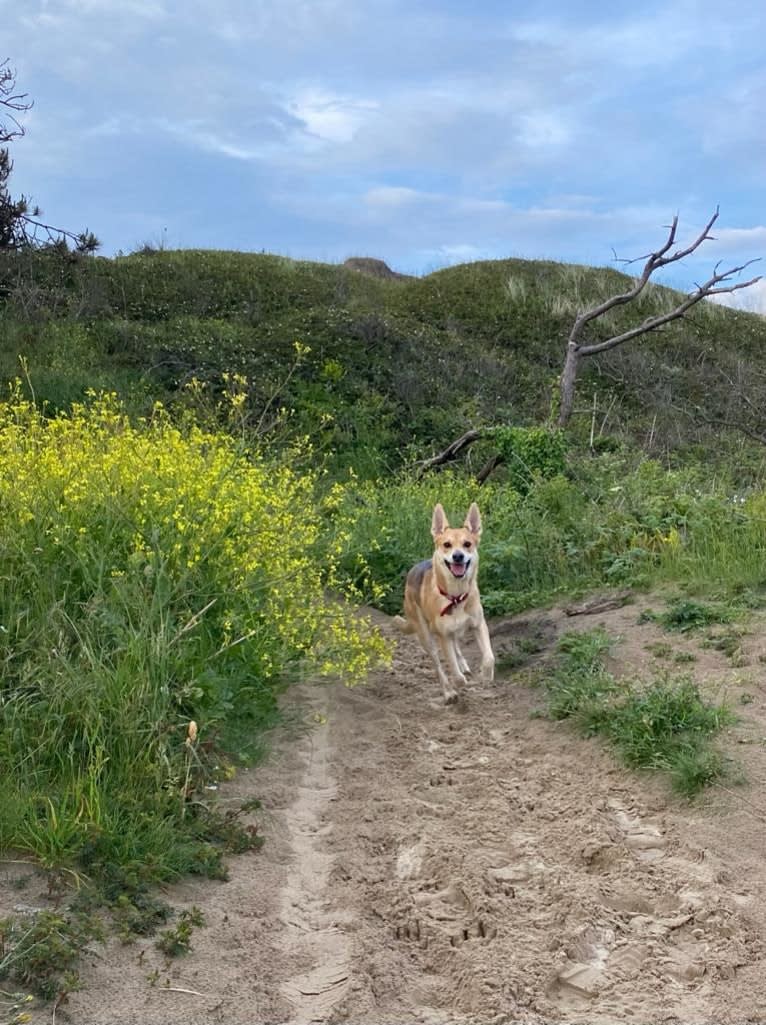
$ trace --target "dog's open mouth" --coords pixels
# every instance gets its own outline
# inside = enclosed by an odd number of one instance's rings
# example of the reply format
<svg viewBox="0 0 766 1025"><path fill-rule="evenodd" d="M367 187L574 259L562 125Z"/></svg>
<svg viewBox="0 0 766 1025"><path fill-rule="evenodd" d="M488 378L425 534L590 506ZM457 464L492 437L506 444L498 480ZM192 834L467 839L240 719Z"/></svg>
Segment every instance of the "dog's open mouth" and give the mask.
<svg viewBox="0 0 766 1025"><path fill-rule="evenodd" d="M450 562L448 565L450 570L454 577L459 578L463 577L465 575L468 563L460 563Z"/></svg>

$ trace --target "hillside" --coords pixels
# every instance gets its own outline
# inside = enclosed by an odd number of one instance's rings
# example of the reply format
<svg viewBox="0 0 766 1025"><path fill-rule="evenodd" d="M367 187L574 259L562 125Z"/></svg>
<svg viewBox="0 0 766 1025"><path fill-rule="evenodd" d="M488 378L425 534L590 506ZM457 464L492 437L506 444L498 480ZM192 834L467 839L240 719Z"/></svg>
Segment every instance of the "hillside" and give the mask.
<svg viewBox="0 0 766 1025"><path fill-rule="evenodd" d="M549 262L514 260L482 262L448 268L421 278L382 277L341 266L295 261L266 254L207 251L149 251L116 258L63 259L54 253L9 257L0 268L0 377L18 376L23 356L36 397L57 409L82 396L88 388L116 388L134 410L147 411L156 398L172 404L191 401L185 387L194 378L209 384L212 406L228 371L248 377L248 424L276 428L278 442L305 435L338 466L352 464L362 475L374 475L441 448L468 427L500 422L522 424L543 421L549 413L568 331L576 311L624 287L626 277L618 272ZM585 363L572 430L585 437L594 423L597 435L631 441L662 457L700 445L723 454L719 420L737 421L745 408L735 382L746 380L754 410L760 405L759 384L766 372L766 319L704 303L685 322ZM594 339L666 307L676 294L654 285L634 308L623 308L595 328ZM741 452L741 435L735 434L730 443ZM295 342L310 350L297 358Z"/></svg>

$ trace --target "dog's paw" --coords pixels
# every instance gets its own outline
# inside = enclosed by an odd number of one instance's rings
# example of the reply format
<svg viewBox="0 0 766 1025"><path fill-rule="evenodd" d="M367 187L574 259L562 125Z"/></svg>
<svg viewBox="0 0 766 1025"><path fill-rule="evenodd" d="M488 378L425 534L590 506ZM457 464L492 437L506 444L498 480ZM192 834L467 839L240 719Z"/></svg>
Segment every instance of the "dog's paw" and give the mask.
<svg viewBox="0 0 766 1025"><path fill-rule="evenodd" d="M495 667L495 660L492 658L482 662L481 669L481 678L483 683L488 684L492 683L494 681Z"/></svg>
<svg viewBox="0 0 766 1025"><path fill-rule="evenodd" d="M445 705L457 704L459 698L459 694L458 690L451 688L444 688L444 701Z"/></svg>

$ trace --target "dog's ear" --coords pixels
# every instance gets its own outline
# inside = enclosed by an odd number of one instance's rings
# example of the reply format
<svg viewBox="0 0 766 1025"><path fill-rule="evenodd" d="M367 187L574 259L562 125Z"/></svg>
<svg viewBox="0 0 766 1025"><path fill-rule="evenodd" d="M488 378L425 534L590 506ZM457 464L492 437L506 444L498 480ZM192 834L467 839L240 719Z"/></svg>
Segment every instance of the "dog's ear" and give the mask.
<svg viewBox="0 0 766 1025"><path fill-rule="evenodd" d="M480 537L482 530L481 516L477 505L474 501L470 506L464 526L473 534Z"/></svg>
<svg viewBox="0 0 766 1025"><path fill-rule="evenodd" d="M444 510L441 504L437 504L434 508L433 513L431 531L432 535L435 539L445 531L449 526Z"/></svg>

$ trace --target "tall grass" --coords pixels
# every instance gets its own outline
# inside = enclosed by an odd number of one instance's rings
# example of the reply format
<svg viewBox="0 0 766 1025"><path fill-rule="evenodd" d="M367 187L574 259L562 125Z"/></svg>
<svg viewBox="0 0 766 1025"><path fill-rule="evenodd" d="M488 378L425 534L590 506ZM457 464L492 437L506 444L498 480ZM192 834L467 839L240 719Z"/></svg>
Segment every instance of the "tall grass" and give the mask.
<svg viewBox="0 0 766 1025"><path fill-rule="evenodd" d="M532 479L522 495L510 482L488 483L481 487L448 472L419 481L407 478L349 489L344 498L354 509L354 523L341 559L341 571L389 612L400 608L403 577L412 563L431 554L430 516L434 502L442 501L451 520L461 521L471 500L478 501L485 528L480 550L482 596L488 613L504 613L603 587L670 585L717 599L756 603L766 590L766 490L752 489L743 500L734 495L726 480L710 481L701 469L667 470L655 462L612 453L571 460L566 475ZM372 595L373 584L381 598Z"/></svg>
<svg viewBox="0 0 766 1025"><path fill-rule="evenodd" d="M46 865L84 865L90 873L109 864L139 866L145 877L161 879L185 871L207 871L217 863L201 808L205 785L223 765L222 752L253 753L276 712L278 695L286 679L306 667L352 682L385 653L381 639L324 591L336 584L335 563L345 526L333 491L319 508L313 479L242 453L231 439L193 427L179 428L157 407L150 421L132 423L112 397L94 399L50 421L17 396L0 407L0 710L0 763L10 767L0 794L0 846L28 849Z"/></svg>

